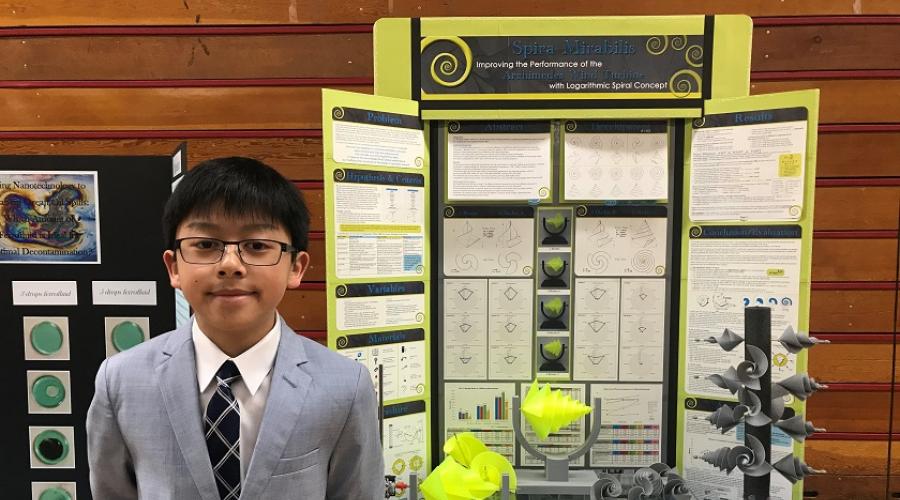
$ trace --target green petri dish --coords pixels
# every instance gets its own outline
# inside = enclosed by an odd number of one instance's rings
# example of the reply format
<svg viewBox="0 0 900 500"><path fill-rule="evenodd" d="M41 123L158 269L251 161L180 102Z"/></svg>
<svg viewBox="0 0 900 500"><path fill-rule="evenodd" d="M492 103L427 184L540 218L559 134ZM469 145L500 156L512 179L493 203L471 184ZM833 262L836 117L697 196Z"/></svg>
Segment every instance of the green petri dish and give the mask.
<svg viewBox="0 0 900 500"><path fill-rule="evenodd" d="M70 492L58 487L52 487L42 491L39 497L39 500L72 500L72 496L68 493Z"/></svg>
<svg viewBox="0 0 900 500"><path fill-rule="evenodd" d="M54 375L44 375L37 378L32 385L31 389L33 397L38 404L45 408L56 408L65 400L66 394L65 387L62 381Z"/></svg>
<svg viewBox="0 0 900 500"><path fill-rule="evenodd" d="M55 465L65 460L69 453L69 444L67 439L61 432L54 430L44 430L35 437L33 444L34 453L40 462L49 465Z"/></svg>
<svg viewBox="0 0 900 500"><path fill-rule="evenodd" d="M43 321L31 327L30 336L30 341L33 348L42 355L51 355L56 353L62 348L63 342L63 333L60 327L55 323L48 321Z"/></svg>
<svg viewBox="0 0 900 500"><path fill-rule="evenodd" d="M140 325L131 321L124 321L114 326L111 333L113 345L117 351L121 352L131 348L141 343L145 340L144 332Z"/></svg>

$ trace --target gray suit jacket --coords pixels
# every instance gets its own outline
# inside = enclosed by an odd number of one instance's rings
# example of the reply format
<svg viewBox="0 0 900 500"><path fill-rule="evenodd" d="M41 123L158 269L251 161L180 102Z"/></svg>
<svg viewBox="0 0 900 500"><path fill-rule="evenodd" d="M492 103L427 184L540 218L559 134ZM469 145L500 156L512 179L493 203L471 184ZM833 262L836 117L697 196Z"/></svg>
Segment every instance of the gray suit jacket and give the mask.
<svg viewBox="0 0 900 500"><path fill-rule="evenodd" d="M243 485L241 499L381 500L384 494L383 460L378 430L375 392L366 368L283 327L272 375L270 390L253 455ZM204 437L190 323L103 361L96 378L96 391L87 416L88 451L91 487L95 500L137 499L161 500L219 499Z"/></svg>

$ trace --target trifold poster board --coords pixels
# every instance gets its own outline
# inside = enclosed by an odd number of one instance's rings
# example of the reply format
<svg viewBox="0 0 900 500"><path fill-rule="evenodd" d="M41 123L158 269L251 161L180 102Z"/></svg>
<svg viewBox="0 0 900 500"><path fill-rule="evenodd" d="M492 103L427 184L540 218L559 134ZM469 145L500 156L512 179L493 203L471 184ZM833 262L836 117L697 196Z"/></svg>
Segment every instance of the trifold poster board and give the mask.
<svg viewBox="0 0 900 500"><path fill-rule="evenodd" d="M330 347L367 365L384 400L383 437L387 474L426 473L443 458L441 444L454 433L470 431L518 467L542 466L516 442L512 426L512 399L538 378L588 404L602 399L600 440L571 467L620 472L663 462L682 469L699 498L729 497L740 476L695 463L693 456L736 440L734 431L722 437L699 413L734 398L708 387L705 376L727 370L730 356L705 353L696 338L720 333L727 326L740 333L743 306L777 298L777 327L807 328L817 95L815 91L748 98L751 21L746 16L681 16L669 17L382 19L375 26L375 94L370 96L325 90L323 96ZM526 438L546 452L561 453L578 447L587 437L593 413L539 442L526 424ZM802 356L775 356L781 371L806 368ZM800 488L775 482L775 498L799 498ZM709 276L717 270L733 281ZM711 309L700 309L707 294Z"/></svg>
<svg viewBox="0 0 900 500"><path fill-rule="evenodd" d="M429 335L431 283L431 261L429 235L430 175L424 128L415 102L326 90L323 94L323 114L327 239L328 346L368 367L383 406L381 427L386 473L406 478L410 470L424 476L430 469L431 345Z"/></svg>
<svg viewBox="0 0 900 500"><path fill-rule="evenodd" d="M0 497L14 499L63 498L91 499L90 491L85 419L93 395L96 372L105 359L176 327L180 307L160 258L165 248L161 240L160 221L173 185L185 169L186 150L182 147L171 156L106 156L0 155L0 322L3 326L4 347L0 352L0 376L4 384L4 438L0 440Z"/></svg>

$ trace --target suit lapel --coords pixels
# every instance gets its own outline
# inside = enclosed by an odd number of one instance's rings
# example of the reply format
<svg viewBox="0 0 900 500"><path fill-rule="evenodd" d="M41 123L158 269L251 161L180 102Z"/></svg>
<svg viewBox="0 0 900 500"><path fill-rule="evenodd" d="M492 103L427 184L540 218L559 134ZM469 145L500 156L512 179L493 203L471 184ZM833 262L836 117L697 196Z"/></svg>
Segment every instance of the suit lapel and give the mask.
<svg viewBox="0 0 900 500"><path fill-rule="evenodd" d="M191 334L191 321L170 334L163 351L164 359L157 369L162 394L173 431L190 473L203 499L218 500L219 496L209 459L202 424L199 390L197 383L195 354Z"/></svg>
<svg viewBox="0 0 900 500"><path fill-rule="evenodd" d="M260 498L275 468L282 456L285 446L298 422L298 418L303 407L312 380L310 375L304 371L303 365L308 361L302 341L293 330L287 327L282 320L281 337L272 374L272 379L269 393L257 440L242 491L241 498Z"/></svg>

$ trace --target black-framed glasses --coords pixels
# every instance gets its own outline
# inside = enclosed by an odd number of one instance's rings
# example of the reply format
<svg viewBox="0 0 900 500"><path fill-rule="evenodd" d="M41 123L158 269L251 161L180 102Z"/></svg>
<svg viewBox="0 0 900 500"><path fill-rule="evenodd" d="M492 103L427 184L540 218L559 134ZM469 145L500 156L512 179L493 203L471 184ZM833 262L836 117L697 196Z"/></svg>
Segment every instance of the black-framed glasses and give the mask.
<svg viewBox="0 0 900 500"><path fill-rule="evenodd" d="M193 264L215 264L221 261L224 255L227 245L236 245L238 256L243 264L255 266L269 266L278 265L284 252L298 252L300 250L286 243L267 239L248 239L236 241L226 241L214 238L202 237L188 237L175 240L175 246L184 261Z"/></svg>

